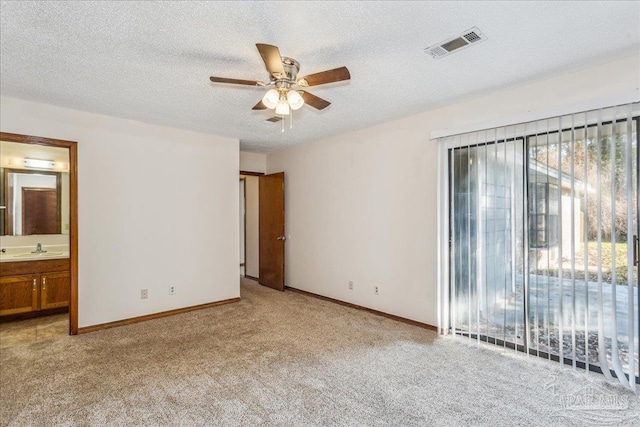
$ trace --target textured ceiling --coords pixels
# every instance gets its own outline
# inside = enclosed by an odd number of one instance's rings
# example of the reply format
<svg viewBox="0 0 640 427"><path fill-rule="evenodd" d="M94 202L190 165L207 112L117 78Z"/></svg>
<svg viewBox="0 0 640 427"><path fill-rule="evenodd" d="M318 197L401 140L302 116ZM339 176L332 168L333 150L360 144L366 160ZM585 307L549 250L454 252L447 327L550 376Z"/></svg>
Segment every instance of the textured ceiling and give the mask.
<svg viewBox="0 0 640 427"><path fill-rule="evenodd" d="M417 113L492 91L638 52L640 48L640 2L315 2L39 2L2 2L0 6L1 29L0 38L1 94L157 124L239 138L243 150L264 153ZM309 89L333 104L321 112L306 106L294 114L294 128L281 134L279 124L264 124L264 120L272 116L268 111L251 111L251 107L261 98L265 88L211 84L209 75L246 79L263 80L269 78L254 43L277 44L282 55L296 58L301 64L300 76L345 65L350 69L352 80ZM422 49L465 31L477 25L489 40L439 60L432 59Z"/></svg>

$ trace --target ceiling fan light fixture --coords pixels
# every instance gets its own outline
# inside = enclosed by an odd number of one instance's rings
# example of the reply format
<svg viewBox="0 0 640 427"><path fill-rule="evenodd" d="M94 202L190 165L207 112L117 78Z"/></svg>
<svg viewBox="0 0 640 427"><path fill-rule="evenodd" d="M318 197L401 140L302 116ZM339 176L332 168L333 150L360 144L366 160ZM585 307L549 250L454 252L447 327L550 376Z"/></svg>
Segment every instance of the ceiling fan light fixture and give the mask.
<svg viewBox="0 0 640 427"><path fill-rule="evenodd" d="M291 119L290 126L292 126L293 111L300 109L303 105L307 105L321 111L328 107L331 103L304 90L307 86L317 86L351 79L349 70L345 66L319 72L301 77L297 77L301 66L295 59L282 56L277 46L259 43L256 46L260 55L269 74L268 82L255 80L235 79L216 76L210 76L210 82L215 83L234 84L239 85L265 87L274 86L265 93L259 102L252 107L252 111L272 110L283 119L287 116ZM464 37L470 44L473 37L477 37L477 33L469 32ZM293 90L295 86L298 90Z"/></svg>
<svg viewBox="0 0 640 427"><path fill-rule="evenodd" d="M283 96L277 103L276 107L275 108L275 113L281 115L288 115L290 112L290 108L289 104L286 99Z"/></svg>
<svg viewBox="0 0 640 427"><path fill-rule="evenodd" d="M263 103L267 108L272 109L276 108L280 98L278 91L274 89L270 89L272 90L267 91L262 100Z"/></svg>
<svg viewBox="0 0 640 427"><path fill-rule="evenodd" d="M297 110L303 106L304 104L304 100L300 94L296 91L294 90L290 90L287 94L287 100L292 110Z"/></svg>

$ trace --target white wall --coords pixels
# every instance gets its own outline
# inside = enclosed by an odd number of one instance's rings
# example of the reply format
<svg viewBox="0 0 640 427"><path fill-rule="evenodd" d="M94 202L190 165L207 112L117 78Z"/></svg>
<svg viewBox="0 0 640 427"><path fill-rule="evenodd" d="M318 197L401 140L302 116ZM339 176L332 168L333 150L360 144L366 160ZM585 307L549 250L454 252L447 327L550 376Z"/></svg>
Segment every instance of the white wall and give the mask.
<svg viewBox="0 0 640 427"><path fill-rule="evenodd" d="M240 152L240 171L251 172L266 173L266 160L267 156L264 154L245 152Z"/></svg>
<svg viewBox="0 0 640 427"><path fill-rule="evenodd" d="M238 140L152 125L3 97L0 101L1 131L78 141L79 241L79 327L87 326L172 309L239 297L238 259L239 245L238 210L238 177L239 163ZM144 288L149 289L149 299L141 300L139 291ZM176 295L168 295L169 284L176 285Z"/></svg>
<svg viewBox="0 0 640 427"><path fill-rule="evenodd" d="M286 172L286 233L291 236L286 245L286 285L437 326L437 143L428 139L431 131L457 127L574 103L637 89L640 84L640 56L633 56L516 88L502 91L440 109L334 137L269 155L267 159L267 173ZM348 290L348 280L355 281L355 290ZM374 285L380 286L380 295L374 295Z"/></svg>
<svg viewBox="0 0 640 427"><path fill-rule="evenodd" d="M245 275L257 278L259 277L259 178L255 176L245 176L246 194L246 257Z"/></svg>

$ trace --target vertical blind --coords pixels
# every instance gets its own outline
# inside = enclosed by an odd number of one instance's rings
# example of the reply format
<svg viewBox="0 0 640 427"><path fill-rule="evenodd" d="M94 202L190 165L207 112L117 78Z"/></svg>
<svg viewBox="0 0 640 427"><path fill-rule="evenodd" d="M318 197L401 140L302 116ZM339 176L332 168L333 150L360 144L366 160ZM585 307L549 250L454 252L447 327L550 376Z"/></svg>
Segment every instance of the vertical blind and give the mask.
<svg viewBox="0 0 640 427"><path fill-rule="evenodd" d="M638 145L639 103L634 103L438 139L441 158L447 166L441 182L441 232L444 256L440 274L445 303L441 313L441 323L446 331L470 340L483 341L557 361L588 372L597 371L635 390L640 372L638 345L640 338L638 303L640 299L638 268L638 174L639 160Z"/></svg>

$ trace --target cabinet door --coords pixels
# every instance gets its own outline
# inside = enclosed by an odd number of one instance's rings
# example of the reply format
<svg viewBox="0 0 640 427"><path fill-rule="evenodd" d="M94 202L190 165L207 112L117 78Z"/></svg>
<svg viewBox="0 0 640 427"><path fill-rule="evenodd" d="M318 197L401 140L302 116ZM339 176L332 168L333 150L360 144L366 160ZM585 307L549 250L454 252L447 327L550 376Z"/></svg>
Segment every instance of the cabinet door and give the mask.
<svg viewBox="0 0 640 427"><path fill-rule="evenodd" d="M52 308L65 307L69 305L70 293L70 275L67 271L62 273L53 273L41 275L41 288L40 309L48 309Z"/></svg>
<svg viewBox="0 0 640 427"><path fill-rule="evenodd" d="M6 277L0 278L0 316L24 313L38 310L38 289L39 275L26 276Z"/></svg>

